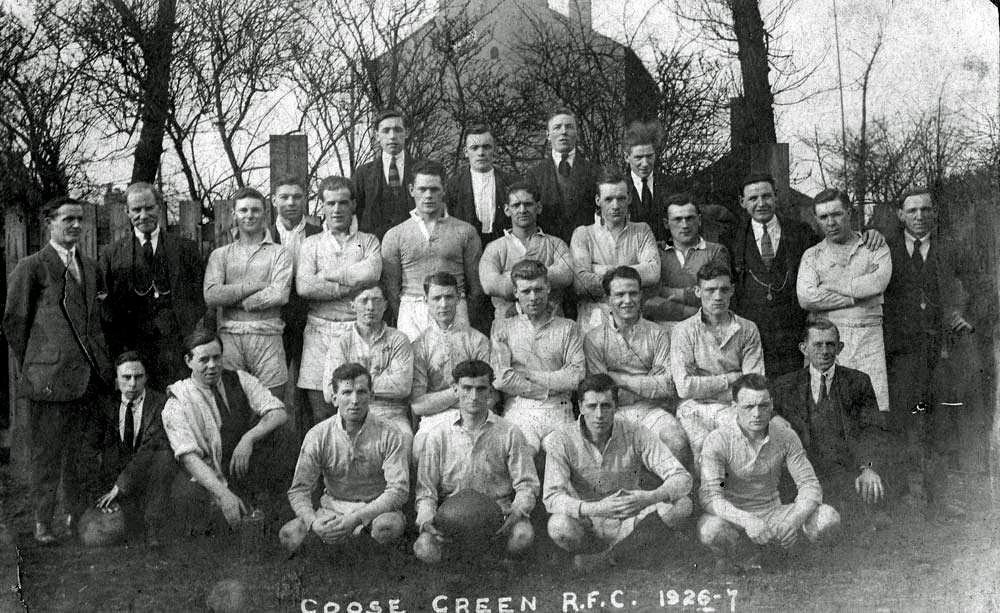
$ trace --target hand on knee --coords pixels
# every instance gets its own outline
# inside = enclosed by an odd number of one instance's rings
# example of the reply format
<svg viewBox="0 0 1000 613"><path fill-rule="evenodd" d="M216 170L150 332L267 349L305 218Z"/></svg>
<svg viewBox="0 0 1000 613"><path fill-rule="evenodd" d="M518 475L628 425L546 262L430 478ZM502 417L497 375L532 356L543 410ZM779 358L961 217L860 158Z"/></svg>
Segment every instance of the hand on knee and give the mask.
<svg viewBox="0 0 1000 613"><path fill-rule="evenodd" d="M512 526L507 542L507 551L512 554L517 554L522 552L529 548L533 541L534 535L533 527L527 519L518 521Z"/></svg>

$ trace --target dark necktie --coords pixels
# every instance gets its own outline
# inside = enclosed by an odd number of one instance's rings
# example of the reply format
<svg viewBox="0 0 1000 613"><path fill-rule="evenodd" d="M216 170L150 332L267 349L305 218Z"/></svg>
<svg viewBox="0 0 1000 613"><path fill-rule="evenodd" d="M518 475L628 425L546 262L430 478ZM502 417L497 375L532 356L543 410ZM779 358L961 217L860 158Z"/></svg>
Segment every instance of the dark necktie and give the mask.
<svg viewBox="0 0 1000 613"><path fill-rule="evenodd" d="M123 444L130 450L133 450L135 438L134 415L133 407L135 401L129 400L126 407L124 422Z"/></svg>
<svg viewBox="0 0 1000 613"><path fill-rule="evenodd" d="M827 384L827 378L826 374L821 374L820 387L819 398L820 402L828 400L829 394Z"/></svg>
<svg viewBox="0 0 1000 613"><path fill-rule="evenodd" d="M911 256L911 261L914 267L917 271L921 271L924 263L923 257L921 251L922 244L920 238L914 238L913 249Z"/></svg>
<svg viewBox="0 0 1000 613"><path fill-rule="evenodd" d="M229 415L229 408L225 400L221 394L217 385L212 387L213 397L221 416Z"/></svg>
<svg viewBox="0 0 1000 613"><path fill-rule="evenodd" d="M395 156L392 156L388 170L388 185L393 188L400 188L400 177Z"/></svg>
<svg viewBox="0 0 1000 613"><path fill-rule="evenodd" d="M646 178L642 178L642 185L641 202L647 210L651 206L652 198L651 189L650 191L648 177L644 177Z"/></svg>
<svg viewBox="0 0 1000 613"><path fill-rule="evenodd" d="M570 164L568 160L568 153L561 153L561 157L558 166L558 174L564 178L569 178L571 173L571 168Z"/></svg>
<svg viewBox="0 0 1000 613"><path fill-rule="evenodd" d="M775 256L773 245L767 226L764 226L761 238L760 248L761 258L766 267L770 269Z"/></svg>
<svg viewBox="0 0 1000 613"><path fill-rule="evenodd" d="M154 253L153 245L151 240L152 236L150 232L144 232L143 254L148 264L153 261Z"/></svg>

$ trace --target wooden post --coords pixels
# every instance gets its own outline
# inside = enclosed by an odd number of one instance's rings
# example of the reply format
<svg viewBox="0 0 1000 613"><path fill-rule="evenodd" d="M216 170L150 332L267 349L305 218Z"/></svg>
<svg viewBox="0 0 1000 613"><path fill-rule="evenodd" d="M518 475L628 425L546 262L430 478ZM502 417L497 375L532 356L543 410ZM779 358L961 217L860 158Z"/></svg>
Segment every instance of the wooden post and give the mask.
<svg viewBox="0 0 1000 613"><path fill-rule="evenodd" d="M179 232L181 236L192 240L201 248L201 233L202 211L200 202L187 200L183 200L178 202L179 222Z"/></svg>
<svg viewBox="0 0 1000 613"><path fill-rule="evenodd" d="M305 213L309 213L308 197L309 187L307 183L309 171L308 156L308 141L306 135L271 135L269 139L269 194L273 194L276 188L275 181L289 175L297 177L303 182L307 200Z"/></svg>
<svg viewBox="0 0 1000 613"><path fill-rule="evenodd" d="M19 366L13 353L8 347L8 366L10 425L9 429L10 439L11 463L13 467L13 474L19 481L26 481L29 473L30 445L30 427L27 401L18 395ZM28 247L27 221L24 210L19 207L8 209L5 214L4 226L5 234L5 269L8 280L19 260L27 255Z"/></svg>
<svg viewBox="0 0 1000 613"><path fill-rule="evenodd" d="M994 516L1000 515L1000 317L994 324L992 338L993 360L992 369L993 381L991 397L992 417L989 441L989 478L993 512ZM986 210L976 217L992 231L986 233L986 247L989 255L987 265L989 277L994 283L994 300L1000 304L1000 282L997 275L1000 274L1000 241L995 237L1000 228L1000 195L997 190L1000 186L1000 167L994 171L991 202L984 202ZM1000 527L994 521L994 544L1000 544Z"/></svg>
<svg viewBox="0 0 1000 613"><path fill-rule="evenodd" d="M214 249L232 242L232 238L230 231L233 226L233 201L229 200L221 200L213 202L214 220Z"/></svg>

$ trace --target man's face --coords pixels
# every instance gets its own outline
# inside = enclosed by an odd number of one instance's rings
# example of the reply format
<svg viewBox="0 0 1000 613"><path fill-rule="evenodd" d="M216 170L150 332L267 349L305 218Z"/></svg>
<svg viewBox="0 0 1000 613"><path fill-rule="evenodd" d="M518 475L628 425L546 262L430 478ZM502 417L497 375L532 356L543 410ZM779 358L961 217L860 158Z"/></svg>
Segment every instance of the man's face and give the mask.
<svg viewBox="0 0 1000 613"><path fill-rule="evenodd" d="M812 366L820 372L824 372L834 365L837 357L844 345L839 339L839 333L833 329L824 330L809 328L807 339L799 344L800 350Z"/></svg>
<svg viewBox="0 0 1000 613"><path fill-rule="evenodd" d="M700 217L695 205L690 203L681 206L675 205L668 206L667 215L667 226L674 244L678 246L693 246L697 241L700 235Z"/></svg>
<svg viewBox="0 0 1000 613"><path fill-rule="evenodd" d="M640 315L641 299L640 283L633 279L615 278L610 281L609 303L613 313L617 318L629 322L638 320Z"/></svg>
<svg viewBox="0 0 1000 613"><path fill-rule="evenodd" d="M471 168L478 172L487 172L493 168L495 147L492 135L488 133L471 134L466 137L465 155L469 162Z"/></svg>
<svg viewBox="0 0 1000 613"><path fill-rule="evenodd" d="M298 224L301 220L304 213L305 203L305 194L302 188L297 185L290 184L278 186L273 197L273 204L279 216L289 224L293 226Z"/></svg>
<svg viewBox="0 0 1000 613"><path fill-rule="evenodd" d="M360 375L351 380L341 380L337 382L337 386L333 401L342 419L347 423L360 424L364 422L368 414L371 391L371 386L367 376Z"/></svg>
<svg viewBox="0 0 1000 613"><path fill-rule="evenodd" d="M487 375L475 377L460 377L453 385L453 389L458 398L458 409L463 413L478 416L484 414L489 410L489 406L492 395L492 386Z"/></svg>
<svg viewBox="0 0 1000 613"><path fill-rule="evenodd" d="M357 295L353 301L353 305L357 323L366 327L378 326L381 322L386 308L386 300L380 288L374 287L366 289Z"/></svg>
<svg viewBox="0 0 1000 613"><path fill-rule="evenodd" d="M140 233L151 233L157 229L160 213L160 207L153 192L148 190L128 194L126 201L126 210L132 226Z"/></svg>
<svg viewBox="0 0 1000 613"><path fill-rule="evenodd" d="M191 378L202 385L213 386L220 381L222 370L222 347L218 341L214 340L206 344L195 347L190 354L185 356L185 363L191 371Z"/></svg>
<svg viewBox="0 0 1000 613"><path fill-rule="evenodd" d="M775 213L775 200L776 200L774 188L769 182L763 182L751 183L744 187L743 191L742 206L753 219L760 223L768 223L773 217Z"/></svg>
<svg viewBox="0 0 1000 613"><path fill-rule="evenodd" d="M698 284L695 289L696 295L700 298L703 312L712 315L719 315L725 312L729 309L730 300L733 293L733 286L730 278L727 274L710 280L699 280Z"/></svg>
<svg viewBox="0 0 1000 613"><path fill-rule="evenodd" d="M548 306L550 287L547 278L539 278L535 279L527 280L518 279L514 281L515 291L515 296L522 310L527 316L532 317L540 315L545 312Z"/></svg>
<svg viewBox="0 0 1000 613"><path fill-rule="evenodd" d="M761 435L767 431L768 425L773 414L773 407L770 394L767 390L755 390L744 388L739 391L737 398L737 423L746 433Z"/></svg>
<svg viewBox="0 0 1000 613"><path fill-rule="evenodd" d="M629 192L625 182L611 184L599 184L596 202L600 210L602 219L606 225L622 225L626 222L629 202Z"/></svg>
<svg viewBox="0 0 1000 613"><path fill-rule="evenodd" d="M356 203L347 187L331 190L323 190L322 195L323 208L327 227L332 230L340 232L345 232L349 230L356 207Z"/></svg>
<svg viewBox="0 0 1000 613"><path fill-rule="evenodd" d="M393 155L397 155L402 152L408 135L402 117L391 117L382 120L378 125L377 130L377 136L381 149L386 153Z"/></svg>
<svg viewBox="0 0 1000 613"><path fill-rule="evenodd" d="M435 321L439 326L446 327L451 325L455 319L459 297L457 288L453 286L444 286L431 284L428 288L425 298L429 312Z"/></svg>
<svg viewBox="0 0 1000 613"><path fill-rule="evenodd" d="M236 201L234 207L234 219L239 229L243 232L249 234L254 234L262 230L264 221L264 203L257 198L247 197Z"/></svg>
<svg viewBox="0 0 1000 613"><path fill-rule="evenodd" d="M612 390L601 392L589 390L583 394L579 404L579 409L585 425L592 438L599 439L610 435L612 429L617 408Z"/></svg>
<svg viewBox="0 0 1000 613"><path fill-rule="evenodd" d="M547 125L547 138L553 150L558 153L567 153L571 151L575 148L577 141L577 128L576 121L572 115L564 114L554 115Z"/></svg>
<svg viewBox="0 0 1000 613"><path fill-rule="evenodd" d="M846 205L838 199L832 201L816 204L814 208L815 215L820 228L831 242L844 243L850 237L852 230L850 217Z"/></svg>
<svg viewBox="0 0 1000 613"><path fill-rule="evenodd" d="M522 190L517 190L510 194L504 209L505 213L511 220L512 226L517 228L526 229L535 226L542 207L533 197L529 192Z"/></svg>
<svg viewBox="0 0 1000 613"><path fill-rule="evenodd" d="M78 243L82 235L84 214L82 205L74 204L62 204L52 215L49 220L50 239L66 249L73 247Z"/></svg>
<svg viewBox="0 0 1000 613"><path fill-rule="evenodd" d="M933 231L936 225L936 212L930 194L918 194L906 198L898 212L899 219L905 226L907 231L916 238L921 238Z"/></svg>
<svg viewBox="0 0 1000 613"><path fill-rule="evenodd" d="M134 400L142 393L145 388L146 382L146 374L145 369L142 363L138 361L128 361L117 366L116 373L116 378L117 386L125 400Z"/></svg>
<svg viewBox="0 0 1000 613"><path fill-rule="evenodd" d="M656 160L656 153L654 147L650 144L632 146L626 158L626 160L632 172L641 178L648 178L652 173Z"/></svg>
<svg viewBox="0 0 1000 613"><path fill-rule="evenodd" d="M417 174L414 178L410 190L411 195L414 199L418 213L426 215L435 216L444 212L444 189L441 177L434 175Z"/></svg>

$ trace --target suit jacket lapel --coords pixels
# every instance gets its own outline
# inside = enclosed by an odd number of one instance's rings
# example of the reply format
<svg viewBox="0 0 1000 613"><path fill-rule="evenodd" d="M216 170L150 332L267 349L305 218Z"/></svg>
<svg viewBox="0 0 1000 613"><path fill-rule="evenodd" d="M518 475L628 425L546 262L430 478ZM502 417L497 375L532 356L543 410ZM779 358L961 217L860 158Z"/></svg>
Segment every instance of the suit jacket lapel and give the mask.
<svg viewBox="0 0 1000 613"><path fill-rule="evenodd" d="M164 250L166 260L170 277L170 286L172 290L180 289L180 281L179 277L180 273L179 245L175 245L172 237L171 237L161 230L159 247Z"/></svg>
<svg viewBox="0 0 1000 613"><path fill-rule="evenodd" d="M153 412L154 414L153 408L157 399L152 391L147 389L143 400L141 420L140 435L139 439L141 443L152 420Z"/></svg>

